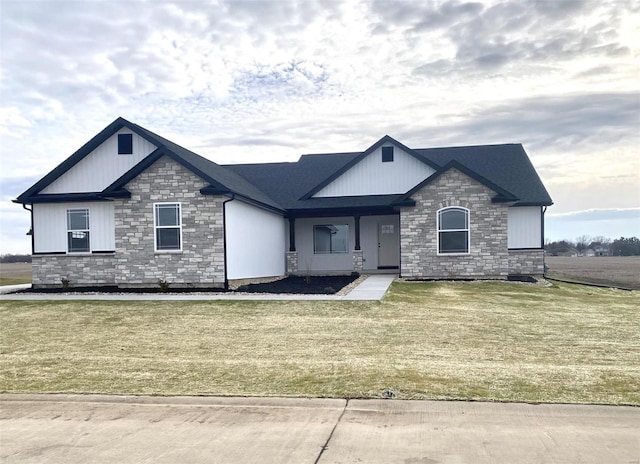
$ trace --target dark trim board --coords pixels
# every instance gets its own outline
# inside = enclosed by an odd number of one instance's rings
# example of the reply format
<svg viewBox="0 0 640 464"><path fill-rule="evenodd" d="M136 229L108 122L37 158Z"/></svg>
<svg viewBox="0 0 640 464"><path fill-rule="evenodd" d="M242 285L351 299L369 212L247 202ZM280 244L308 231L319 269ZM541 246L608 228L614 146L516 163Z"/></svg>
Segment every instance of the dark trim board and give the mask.
<svg viewBox="0 0 640 464"><path fill-rule="evenodd" d="M508 251L542 251L545 249L542 247L533 247L529 248L508 248Z"/></svg>
<svg viewBox="0 0 640 464"><path fill-rule="evenodd" d="M31 254L38 256L39 255L67 255L68 253L64 251L60 252L56 252L50 251L52 252L35 252Z"/></svg>
<svg viewBox="0 0 640 464"><path fill-rule="evenodd" d="M378 266L377 269L382 270L392 270L399 269L399 266Z"/></svg>
<svg viewBox="0 0 640 464"><path fill-rule="evenodd" d="M399 212L392 207L370 207L354 208L348 207L346 208L336 208L297 210L288 210L285 217L290 218L304 218L327 217L372 216L381 215L399 215Z"/></svg>
<svg viewBox="0 0 640 464"><path fill-rule="evenodd" d="M70 202L97 201L111 201L99 192L88 192L86 193L58 194L44 194L34 195L27 200L25 204L51 203ZM14 200L15 203L21 203L20 201Z"/></svg>
<svg viewBox="0 0 640 464"><path fill-rule="evenodd" d="M434 181L447 171L453 168L484 185L498 194L492 200L493 203L515 202L519 199L516 196L465 166L459 162L454 160L449 162L423 181L410 190L399 199L396 203L399 205L406 205L403 203L410 201L412 195Z"/></svg>
<svg viewBox="0 0 640 464"><path fill-rule="evenodd" d="M115 252L115 250L101 250L99 251L93 251L90 253L95 254L114 254Z"/></svg>

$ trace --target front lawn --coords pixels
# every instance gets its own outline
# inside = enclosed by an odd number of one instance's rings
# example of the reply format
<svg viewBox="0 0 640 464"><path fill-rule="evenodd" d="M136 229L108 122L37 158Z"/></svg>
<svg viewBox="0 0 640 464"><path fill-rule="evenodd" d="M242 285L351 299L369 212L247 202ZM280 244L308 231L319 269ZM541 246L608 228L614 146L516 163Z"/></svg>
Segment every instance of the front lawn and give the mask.
<svg viewBox="0 0 640 464"><path fill-rule="evenodd" d="M514 283L492 283L395 283L383 302L303 301L247 302L242 301L174 302L1 301L0 390L7 392L86 392L175 395L236 395L362 397L430 398L544 402L573 402L640 405L640 293L563 284L548 288Z"/></svg>

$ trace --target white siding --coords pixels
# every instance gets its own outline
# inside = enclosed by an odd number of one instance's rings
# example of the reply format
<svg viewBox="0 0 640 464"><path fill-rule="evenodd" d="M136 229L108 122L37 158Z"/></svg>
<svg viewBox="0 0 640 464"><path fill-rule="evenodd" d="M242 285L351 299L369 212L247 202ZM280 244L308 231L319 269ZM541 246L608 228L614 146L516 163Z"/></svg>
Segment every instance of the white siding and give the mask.
<svg viewBox="0 0 640 464"><path fill-rule="evenodd" d="M394 162L382 162L381 148L377 149L314 195L316 197L357 196L362 195L397 194L405 193L435 172L430 166L394 146Z"/></svg>
<svg viewBox="0 0 640 464"><path fill-rule="evenodd" d="M33 204L34 236L34 248L35 253L58 252L67 252L67 209L89 209L90 241L91 251L115 251L115 239L114 208L112 202L67 202L69 203L39 204Z"/></svg>
<svg viewBox="0 0 640 464"><path fill-rule="evenodd" d="M296 243L296 249L298 253L298 271L301 275L307 272L332 271L351 271L353 268L353 251L355 243L355 223L353 217L335 217L333 218L322 218L296 219L295 223ZM314 225L327 225L330 224L338 225L343 224L347 224L349 228L348 250L347 253L322 254L314 254Z"/></svg>
<svg viewBox="0 0 640 464"><path fill-rule="evenodd" d="M234 200L226 203L226 227L228 279L238 279L277 276L285 275L285 221L282 216L250 205L238 200Z"/></svg>
<svg viewBox="0 0 640 464"><path fill-rule="evenodd" d="M99 192L103 190L156 149L156 147L145 139L134 133L132 139L133 147L133 155L118 155L118 133L133 133L128 128L122 128L74 166L42 191L43 194L64 193Z"/></svg>
<svg viewBox="0 0 640 464"><path fill-rule="evenodd" d="M529 207L510 207L508 211L508 249L541 248L542 244L542 226L541 207L537 206Z"/></svg>

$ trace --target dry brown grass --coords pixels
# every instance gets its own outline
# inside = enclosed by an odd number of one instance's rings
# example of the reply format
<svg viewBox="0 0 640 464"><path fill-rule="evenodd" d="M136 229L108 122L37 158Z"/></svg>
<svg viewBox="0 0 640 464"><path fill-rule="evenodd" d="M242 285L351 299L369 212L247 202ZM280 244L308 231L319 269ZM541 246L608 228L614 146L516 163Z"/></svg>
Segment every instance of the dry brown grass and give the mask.
<svg viewBox="0 0 640 464"><path fill-rule="evenodd" d="M426 398L545 402L574 402L640 405L639 293L562 284L548 288L511 283L395 283L383 302L128 302L1 302L0 390L11 392L88 392L175 395L245 395L339 397L380 397L386 389L393 389L398 398Z"/></svg>
<svg viewBox="0 0 640 464"><path fill-rule="evenodd" d="M0 285L11 285L16 284L31 283L32 279L31 268L31 263L0 263Z"/></svg>
<svg viewBox="0 0 640 464"><path fill-rule="evenodd" d="M587 282L619 286L636 289L640 289L640 256L620 257L550 257L545 258L549 268L548 276L553 277L566 278L582 282Z"/></svg>

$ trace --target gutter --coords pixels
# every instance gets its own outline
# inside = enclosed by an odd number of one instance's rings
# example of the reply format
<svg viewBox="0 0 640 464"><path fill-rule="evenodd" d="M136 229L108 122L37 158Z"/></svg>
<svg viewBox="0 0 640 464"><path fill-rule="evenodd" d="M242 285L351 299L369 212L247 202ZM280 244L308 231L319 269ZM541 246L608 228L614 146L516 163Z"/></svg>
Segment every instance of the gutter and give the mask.
<svg viewBox="0 0 640 464"><path fill-rule="evenodd" d="M227 244L226 218L226 204L231 201L235 200L235 195L232 191L228 193L232 196L227 200L223 201L222 205L223 219L223 248L224 270L224 290L227 291L229 290L228 274Z"/></svg>

